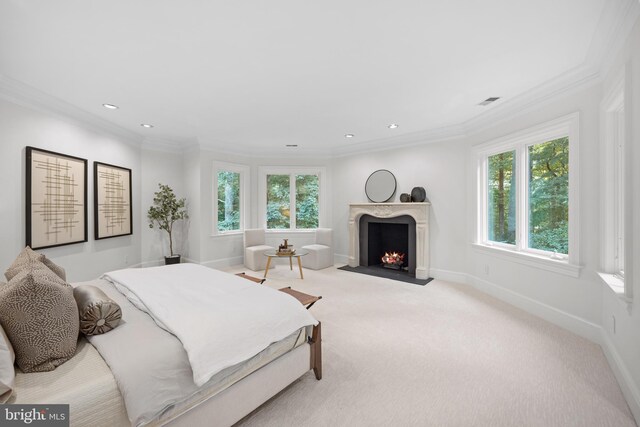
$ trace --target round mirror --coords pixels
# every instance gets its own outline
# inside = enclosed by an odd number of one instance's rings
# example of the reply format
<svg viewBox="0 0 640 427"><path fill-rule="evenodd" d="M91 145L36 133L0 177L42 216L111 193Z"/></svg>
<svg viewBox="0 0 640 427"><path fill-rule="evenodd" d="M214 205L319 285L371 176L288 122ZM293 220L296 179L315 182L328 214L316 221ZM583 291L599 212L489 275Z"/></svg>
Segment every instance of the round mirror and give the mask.
<svg viewBox="0 0 640 427"><path fill-rule="evenodd" d="M367 197L371 202L378 203L382 203L391 199L395 193L396 189L396 180L394 175L388 170L377 170L370 175L365 184L365 192Z"/></svg>

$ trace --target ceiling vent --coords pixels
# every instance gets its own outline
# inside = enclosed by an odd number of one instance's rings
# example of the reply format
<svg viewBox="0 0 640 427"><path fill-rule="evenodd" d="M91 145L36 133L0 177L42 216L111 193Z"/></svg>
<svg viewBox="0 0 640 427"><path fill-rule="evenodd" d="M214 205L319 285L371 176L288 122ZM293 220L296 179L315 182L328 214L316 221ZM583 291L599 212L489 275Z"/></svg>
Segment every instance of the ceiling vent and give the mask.
<svg viewBox="0 0 640 427"><path fill-rule="evenodd" d="M490 97L483 101L478 104L478 105L482 106L486 106L498 100L501 97Z"/></svg>

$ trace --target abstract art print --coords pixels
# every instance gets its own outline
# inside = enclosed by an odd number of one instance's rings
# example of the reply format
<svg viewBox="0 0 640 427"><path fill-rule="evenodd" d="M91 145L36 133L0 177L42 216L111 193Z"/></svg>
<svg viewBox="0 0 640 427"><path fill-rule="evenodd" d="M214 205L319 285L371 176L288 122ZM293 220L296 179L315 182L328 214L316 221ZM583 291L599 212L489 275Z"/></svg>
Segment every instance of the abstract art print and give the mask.
<svg viewBox="0 0 640 427"><path fill-rule="evenodd" d="M79 158L32 147L26 147L26 244L33 249L40 249L83 242L87 242L87 160Z"/></svg>
<svg viewBox="0 0 640 427"><path fill-rule="evenodd" d="M132 234L133 227L132 214L132 178L130 169L98 162L94 162L94 206L95 236L96 240Z"/></svg>

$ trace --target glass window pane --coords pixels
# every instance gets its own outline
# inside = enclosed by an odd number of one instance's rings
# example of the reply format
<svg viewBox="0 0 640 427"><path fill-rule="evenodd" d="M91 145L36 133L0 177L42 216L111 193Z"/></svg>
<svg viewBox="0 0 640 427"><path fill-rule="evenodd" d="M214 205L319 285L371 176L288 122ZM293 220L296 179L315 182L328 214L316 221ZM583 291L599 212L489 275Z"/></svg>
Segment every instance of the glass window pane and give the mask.
<svg viewBox="0 0 640 427"><path fill-rule="evenodd" d="M516 178L515 151L509 151L488 157L488 240L502 243L515 244L516 226Z"/></svg>
<svg viewBox="0 0 640 427"><path fill-rule="evenodd" d="M290 175L267 175L267 229L286 229L290 228Z"/></svg>
<svg viewBox="0 0 640 427"><path fill-rule="evenodd" d="M319 181L317 175L296 175L296 229L310 229L318 227Z"/></svg>
<svg viewBox="0 0 640 427"><path fill-rule="evenodd" d="M217 177L218 182L217 195L217 201L218 215L217 222L218 231L240 230L240 173L225 171L219 171Z"/></svg>
<svg viewBox="0 0 640 427"><path fill-rule="evenodd" d="M531 248L568 254L568 213L569 143L568 136L528 147L529 161L529 247Z"/></svg>

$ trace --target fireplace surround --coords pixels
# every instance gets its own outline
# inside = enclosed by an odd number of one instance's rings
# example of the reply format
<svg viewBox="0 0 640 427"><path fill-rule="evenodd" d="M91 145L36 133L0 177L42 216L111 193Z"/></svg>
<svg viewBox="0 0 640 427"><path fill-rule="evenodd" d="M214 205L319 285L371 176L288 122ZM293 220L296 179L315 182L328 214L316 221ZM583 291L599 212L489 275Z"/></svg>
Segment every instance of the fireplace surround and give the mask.
<svg viewBox="0 0 640 427"><path fill-rule="evenodd" d="M420 279L427 279L429 275L429 214L430 202L422 203L365 203L349 205L349 251L348 266L355 267L362 265L361 260L360 240L361 236L361 217L365 215L380 219L388 219L409 216L415 221L415 254L414 258L415 264L415 278ZM399 219L389 222L394 223L403 222Z"/></svg>

